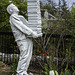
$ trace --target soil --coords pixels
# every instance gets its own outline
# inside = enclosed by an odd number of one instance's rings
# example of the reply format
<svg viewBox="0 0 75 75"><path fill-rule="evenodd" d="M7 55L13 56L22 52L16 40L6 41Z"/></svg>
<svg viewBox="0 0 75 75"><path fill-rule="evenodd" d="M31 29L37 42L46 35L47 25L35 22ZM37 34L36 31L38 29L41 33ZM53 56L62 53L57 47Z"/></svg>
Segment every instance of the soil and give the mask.
<svg viewBox="0 0 75 75"><path fill-rule="evenodd" d="M28 70L28 72L34 73L32 74L35 75L42 75L41 71L42 73L42 70L41 69L33 67L34 66L30 66Z"/></svg>
<svg viewBox="0 0 75 75"><path fill-rule="evenodd" d="M9 66L4 63L0 61L0 75L12 75L13 73L13 71L11 71L10 66ZM30 73L30 72L34 74L32 75L43 75L41 73L41 69L33 67L34 66L30 66L28 70L28 73ZM16 74L17 73L13 74L16 75Z"/></svg>
<svg viewBox="0 0 75 75"><path fill-rule="evenodd" d="M11 71L9 66L0 61L0 75L12 75L13 72Z"/></svg>

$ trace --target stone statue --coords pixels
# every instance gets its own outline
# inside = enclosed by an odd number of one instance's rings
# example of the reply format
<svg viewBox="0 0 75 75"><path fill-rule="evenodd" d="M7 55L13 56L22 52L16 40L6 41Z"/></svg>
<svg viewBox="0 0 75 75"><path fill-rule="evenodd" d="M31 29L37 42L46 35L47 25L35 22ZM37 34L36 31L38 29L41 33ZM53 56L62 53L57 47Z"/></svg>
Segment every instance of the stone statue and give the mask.
<svg viewBox="0 0 75 75"><path fill-rule="evenodd" d="M9 23L10 21L12 31L15 38L15 40L18 46L20 51L20 55L17 69L17 75L28 75L27 72L28 66L29 68L30 59L31 61L33 47L32 38L36 38L42 36L42 33L40 33L38 34L28 27L27 26L28 23L26 19L23 19L24 17L19 15L18 14L19 10L14 4L10 4L7 8L7 12L12 16L10 16L10 20ZM22 22L22 18L23 20Z"/></svg>

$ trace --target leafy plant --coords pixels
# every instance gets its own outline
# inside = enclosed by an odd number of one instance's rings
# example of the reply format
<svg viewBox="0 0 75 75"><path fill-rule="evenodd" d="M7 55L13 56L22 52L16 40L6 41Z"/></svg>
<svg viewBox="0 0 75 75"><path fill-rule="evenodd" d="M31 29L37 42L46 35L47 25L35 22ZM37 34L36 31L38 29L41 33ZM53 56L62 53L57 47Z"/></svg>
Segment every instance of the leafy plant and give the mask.
<svg viewBox="0 0 75 75"><path fill-rule="evenodd" d="M13 59L13 62L11 66L11 71L12 69L13 73L12 75L14 75L15 74L17 69L18 59Z"/></svg>
<svg viewBox="0 0 75 75"><path fill-rule="evenodd" d="M72 65L73 75L75 75L75 67L73 66Z"/></svg>
<svg viewBox="0 0 75 75"><path fill-rule="evenodd" d="M46 75L49 75L49 71L48 66L46 63L45 65L44 68L45 66L45 71L41 71Z"/></svg>
<svg viewBox="0 0 75 75"><path fill-rule="evenodd" d="M25 15L27 12L27 1L17 0L12 0L12 2L9 2L9 0L0 0L0 15L1 13L0 18L0 31L8 31L6 32L11 31L11 29L9 21L10 16L7 12L7 6L12 3L16 5L19 9L20 10L19 14L22 15L27 19L27 15Z"/></svg>
<svg viewBox="0 0 75 75"><path fill-rule="evenodd" d="M45 62L44 66L45 68L42 72L46 75L50 75L49 72L53 70L55 74L56 75L58 75L58 72L56 70L56 65L51 62L51 60L50 60L48 65L48 63L46 64Z"/></svg>
<svg viewBox="0 0 75 75"><path fill-rule="evenodd" d="M68 65L67 63L65 70L65 75L71 75L69 68L68 70Z"/></svg>
<svg viewBox="0 0 75 75"><path fill-rule="evenodd" d="M62 74L67 75L71 75L71 71L68 69L68 65L67 63L65 70L63 71L62 69L60 75L64 75Z"/></svg>

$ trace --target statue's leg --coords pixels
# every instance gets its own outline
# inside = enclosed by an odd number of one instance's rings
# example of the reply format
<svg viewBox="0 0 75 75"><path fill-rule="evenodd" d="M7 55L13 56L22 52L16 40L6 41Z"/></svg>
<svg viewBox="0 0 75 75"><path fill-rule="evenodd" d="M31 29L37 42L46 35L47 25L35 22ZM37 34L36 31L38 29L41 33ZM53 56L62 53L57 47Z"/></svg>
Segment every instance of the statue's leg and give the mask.
<svg viewBox="0 0 75 75"><path fill-rule="evenodd" d="M25 68L26 72L29 66L32 55L33 47L33 43L31 39L28 39L28 43L29 41L28 45L30 45L28 47L29 53L28 58L26 62Z"/></svg>
<svg viewBox="0 0 75 75"><path fill-rule="evenodd" d="M20 74L24 75L22 74L29 75L27 73L27 69L28 69L31 58L32 54L32 47L33 49L32 41L29 39L25 39L27 40L20 41L18 45L20 50L20 56L17 69L17 74L20 75L18 74L22 75Z"/></svg>

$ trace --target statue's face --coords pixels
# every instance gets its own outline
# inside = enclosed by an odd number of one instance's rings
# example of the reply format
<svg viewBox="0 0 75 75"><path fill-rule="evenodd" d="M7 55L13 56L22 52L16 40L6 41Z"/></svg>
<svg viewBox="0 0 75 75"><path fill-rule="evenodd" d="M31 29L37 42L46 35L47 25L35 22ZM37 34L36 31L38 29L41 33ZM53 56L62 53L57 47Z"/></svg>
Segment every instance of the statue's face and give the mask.
<svg viewBox="0 0 75 75"><path fill-rule="evenodd" d="M14 4L10 4L7 8L7 12L10 14L18 14L19 10Z"/></svg>
<svg viewBox="0 0 75 75"><path fill-rule="evenodd" d="M19 11L19 9L15 6L13 6L12 9L13 9L13 13L18 13Z"/></svg>

